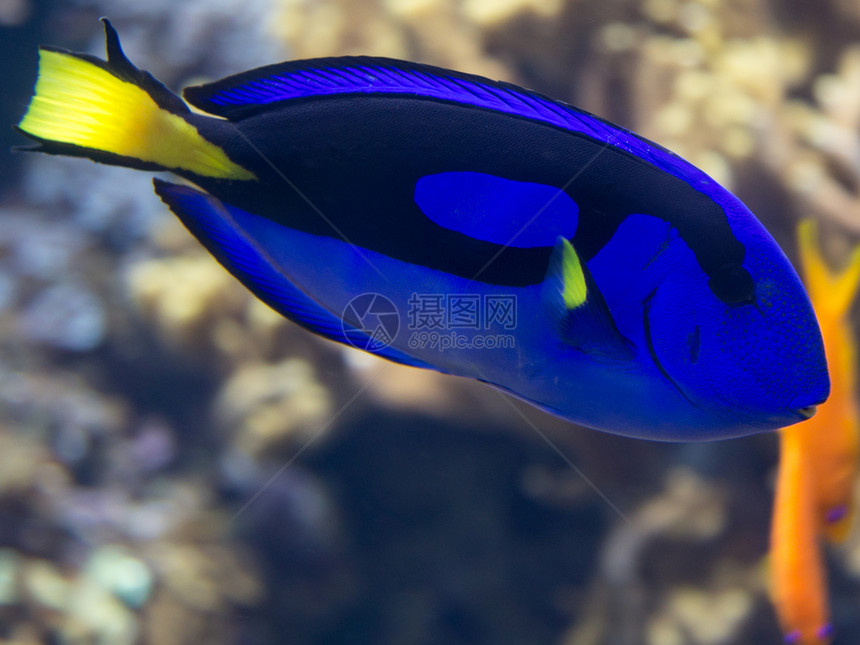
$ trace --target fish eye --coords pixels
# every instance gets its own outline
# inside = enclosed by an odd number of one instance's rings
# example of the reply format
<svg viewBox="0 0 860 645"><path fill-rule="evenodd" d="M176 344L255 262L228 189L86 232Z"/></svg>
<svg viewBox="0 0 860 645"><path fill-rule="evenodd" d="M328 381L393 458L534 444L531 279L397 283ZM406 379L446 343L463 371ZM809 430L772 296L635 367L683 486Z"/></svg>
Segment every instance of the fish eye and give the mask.
<svg viewBox="0 0 860 645"><path fill-rule="evenodd" d="M723 302L730 305L751 304L754 300L753 296L755 287L753 279L747 270L739 265L733 264L721 267L709 280L709 286L713 293Z"/></svg>
<svg viewBox="0 0 860 645"><path fill-rule="evenodd" d="M812 406L807 406L797 409L796 411L804 420L812 418L816 414L817 410L817 406L811 405Z"/></svg>

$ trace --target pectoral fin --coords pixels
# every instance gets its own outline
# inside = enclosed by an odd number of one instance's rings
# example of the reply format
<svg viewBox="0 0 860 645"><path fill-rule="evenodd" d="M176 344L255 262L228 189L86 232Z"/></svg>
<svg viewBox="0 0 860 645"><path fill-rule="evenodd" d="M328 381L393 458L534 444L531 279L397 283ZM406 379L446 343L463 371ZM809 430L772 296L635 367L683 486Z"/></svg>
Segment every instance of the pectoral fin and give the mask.
<svg viewBox="0 0 860 645"><path fill-rule="evenodd" d="M564 237L559 236L556 241L543 287L543 303L554 322L564 342L594 356L621 359L629 358L633 355L631 345L619 332L606 303L591 275L586 264L582 262L571 243Z"/></svg>

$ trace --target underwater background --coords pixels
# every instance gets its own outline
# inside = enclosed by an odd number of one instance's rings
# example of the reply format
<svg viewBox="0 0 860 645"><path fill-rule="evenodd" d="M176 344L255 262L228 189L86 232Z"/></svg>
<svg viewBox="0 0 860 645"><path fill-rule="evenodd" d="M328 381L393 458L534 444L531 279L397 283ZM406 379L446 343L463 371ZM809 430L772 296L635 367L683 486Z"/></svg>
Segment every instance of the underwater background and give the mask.
<svg viewBox="0 0 860 645"><path fill-rule="evenodd" d="M152 193L151 175L69 159L9 153L27 140L0 126L0 642L9 644L476 645L726 645L782 642L767 594L767 545L778 442L774 434L709 444L662 444L616 437L571 426L470 381L390 364L308 334L258 303L199 246ZM737 192L795 260L795 225L804 216L820 219L827 255L837 266L860 236L860 3L849 0L151 0L0 0L0 53L5 63L0 98L0 124L14 125L25 109L35 75L37 43L103 55L102 14L120 31L129 58L174 89L285 59L352 54L406 58L518 83L606 117L674 150ZM828 554L833 619L839 644L860 643L860 528Z"/></svg>

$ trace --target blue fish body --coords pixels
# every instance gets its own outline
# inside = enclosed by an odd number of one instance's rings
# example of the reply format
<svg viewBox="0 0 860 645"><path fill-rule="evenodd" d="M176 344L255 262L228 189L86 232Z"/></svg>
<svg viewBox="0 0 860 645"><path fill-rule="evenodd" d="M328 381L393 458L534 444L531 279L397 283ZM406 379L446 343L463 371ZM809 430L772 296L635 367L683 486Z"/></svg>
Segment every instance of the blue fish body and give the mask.
<svg viewBox="0 0 860 645"><path fill-rule="evenodd" d="M61 58L55 66L91 64L123 81L114 92L133 94L125 85L143 88L161 111L182 120L169 151L115 133L65 140L44 126L37 95L19 127L47 152L78 155L145 169L171 169L200 188L155 181L156 192L220 263L274 309L321 336L365 349L397 362L484 381L575 423L617 434L664 440L700 440L732 437L778 428L803 420L828 396L829 384L820 333L807 295L789 262L769 234L739 200L699 170L663 148L592 115L512 85L432 67L385 59L340 58L287 62L185 90L185 101L213 117L196 113L125 58L108 23L108 62L47 49Z"/></svg>

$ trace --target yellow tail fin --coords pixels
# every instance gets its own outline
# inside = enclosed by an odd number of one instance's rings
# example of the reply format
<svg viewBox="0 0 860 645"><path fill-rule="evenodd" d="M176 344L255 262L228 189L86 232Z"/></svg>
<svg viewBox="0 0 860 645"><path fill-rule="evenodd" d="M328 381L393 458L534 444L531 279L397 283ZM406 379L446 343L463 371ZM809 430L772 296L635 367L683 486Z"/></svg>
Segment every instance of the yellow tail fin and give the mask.
<svg viewBox="0 0 860 645"><path fill-rule="evenodd" d="M255 180L255 175L232 161L222 148L205 139L183 115L191 114L186 105L148 74L134 67L123 54L117 34L108 21L104 19L108 57L106 62L84 55L47 48L40 48L39 73L34 94L26 113L18 125L19 130L40 143L39 151L88 157L102 162L140 168L185 171L201 176L224 179Z"/></svg>

